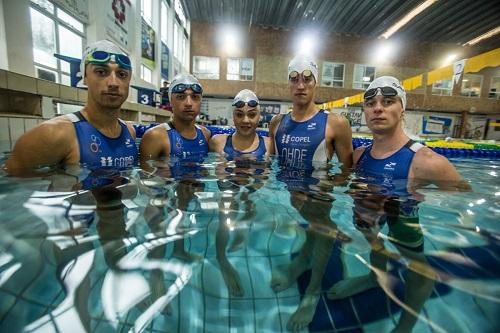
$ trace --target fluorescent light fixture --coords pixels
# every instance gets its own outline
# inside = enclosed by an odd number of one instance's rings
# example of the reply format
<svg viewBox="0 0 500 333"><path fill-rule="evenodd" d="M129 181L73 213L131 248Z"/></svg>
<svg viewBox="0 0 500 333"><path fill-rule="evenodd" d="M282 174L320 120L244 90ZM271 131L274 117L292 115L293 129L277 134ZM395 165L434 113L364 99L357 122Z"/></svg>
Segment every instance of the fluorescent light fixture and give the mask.
<svg viewBox="0 0 500 333"><path fill-rule="evenodd" d="M421 13L423 11L433 4L439 0L427 0L412 10L400 20L397 22L381 35L380 37L387 39L404 26L415 17Z"/></svg>
<svg viewBox="0 0 500 333"><path fill-rule="evenodd" d="M499 26L471 40L462 45L464 46L468 46L467 45L471 46L478 43L483 40L486 39L487 39L499 33L500 33L500 26Z"/></svg>

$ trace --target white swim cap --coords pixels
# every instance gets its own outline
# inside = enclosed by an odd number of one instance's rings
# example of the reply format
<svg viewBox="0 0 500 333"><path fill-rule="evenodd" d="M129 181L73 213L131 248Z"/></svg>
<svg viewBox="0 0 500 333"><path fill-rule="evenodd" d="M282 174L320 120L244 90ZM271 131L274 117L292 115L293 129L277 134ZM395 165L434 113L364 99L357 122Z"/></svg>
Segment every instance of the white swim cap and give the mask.
<svg viewBox="0 0 500 333"><path fill-rule="evenodd" d="M252 101L256 102L256 105L248 105L253 107L255 106L259 106L257 105L260 104L259 100L256 94L252 91L248 89L243 89L234 97L232 105L236 107L239 102L243 102L248 104L251 100Z"/></svg>
<svg viewBox="0 0 500 333"><path fill-rule="evenodd" d="M296 71L301 74L304 70L310 70L314 76L317 84L318 80L318 67L315 61L307 56L303 55L297 55L297 56L293 58L290 62L288 66L288 69L287 80L290 75L291 72Z"/></svg>
<svg viewBox="0 0 500 333"><path fill-rule="evenodd" d="M403 108L405 111L406 107L406 94L405 90L399 81L399 80L394 77L390 76L381 76L383 77L376 78L368 87L365 91L365 94L368 90L385 87L389 87L394 88L397 92L397 96L401 98ZM382 91L378 90L377 95L382 95Z"/></svg>
<svg viewBox="0 0 500 333"><path fill-rule="evenodd" d="M82 78L80 86L85 86L83 83L83 79L85 76L85 67L87 63L87 57L94 52L98 51L102 51L114 54L123 55L128 58L128 55L118 46L112 42L105 40L99 40L99 41L89 44L84 50L81 61L80 66L80 71L77 76ZM116 62L116 59L110 59Z"/></svg>
<svg viewBox="0 0 500 333"><path fill-rule="evenodd" d="M168 93L170 101L171 99L172 101L172 93L176 88L177 86L182 84L192 86L192 85L196 85L199 87L190 87L194 91L193 92L202 94L203 90L202 86L198 80L194 75L187 73L182 73L184 74L179 74L175 76L170 85Z"/></svg>

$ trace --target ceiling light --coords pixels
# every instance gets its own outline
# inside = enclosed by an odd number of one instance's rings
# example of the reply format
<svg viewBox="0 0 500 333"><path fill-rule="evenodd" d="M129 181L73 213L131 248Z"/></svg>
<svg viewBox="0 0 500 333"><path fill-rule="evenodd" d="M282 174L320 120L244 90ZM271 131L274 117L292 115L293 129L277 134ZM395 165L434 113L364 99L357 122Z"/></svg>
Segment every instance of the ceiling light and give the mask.
<svg viewBox="0 0 500 333"><path fill-rule="evenodd" d="M307 31L299 35L295 45L296 45L296 49L295 53L298 54L314 57L317 50L318 41L317 40L317 33L316 33L312 31Z"/></svg>
<svg viewBox="0 0 500 333"><path fill-rule="evenodd" d="M493 29L489 31L484 34L477 37L463 44L463 46L469 45L471 46L478 43L483 40L491 37L499 33L500 33L500 26L498 27Z"/></svg>
<svg viewBox="0 0 500 333"><path fill-rule="evenodd" d="M395 43L391 41L380 41L380 43L376 46L374 55L373 56L374 61L378 63L389 63L394 56L396 51L396 43Z"/></svg>
<svg viewBox="0 0 500 333"><path fill-rule="evenodd" d="M450 64L457 58L457 54L449 54L444 60L443 62L443 66L446 66Z"/></svg>
<svg viewBox="0 0 500 333"><path fill-rule="evenodd" d="M370 77L366 77L366 76L362 78L363 82L370 82Z"/></svg>
<svg viewBox="0 0 500 333"><path fill-rule="evenodd" d="M424 2L416 7L395 24L392 26L379 37L381 37L387 39L404 26L411 20L427 8L439 0L427 0Z"/></svg>

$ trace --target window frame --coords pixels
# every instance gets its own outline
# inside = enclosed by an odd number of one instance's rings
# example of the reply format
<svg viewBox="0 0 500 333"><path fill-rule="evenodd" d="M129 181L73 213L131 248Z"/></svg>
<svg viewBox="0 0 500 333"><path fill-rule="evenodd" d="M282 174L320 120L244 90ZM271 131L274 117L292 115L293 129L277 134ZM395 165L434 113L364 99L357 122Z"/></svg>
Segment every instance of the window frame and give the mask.
<svg viewBox="0 0 500 333"><path fill-rule="evenodd" d="M320 86L322 87L337 88L343 88L344 86L345 78L345 74L346 68L345 63L332 62L328 61L323 61L322 65L321 78ZM332 85L325 85L323 81L324 73L324 67L325 63L332 64L334 67L332 82ZM342 79L341 81L337 80L335 80L334 71L335 71L335 67L339 65L342 65L343 67ZM340 82L341 84L340 86L336 86L335 87L334 82Z"/></svg>
<svg viewBox="0 0 500 333"><path fill-rule="evenodd" d="M60 45L59 26L63 27L81 38L82 49L83 51L86 39L86 25L77 18L72 15L55 3L49 0L46 1L53 5L53 13L47 10L33 1L29 1L29 9L34 10L43 15L54 22L54 31L55 53L60 54ZM64 84L62 78L64 76L70 77L70 72L66 71L62 68L62 64L63 60L59 59L56 59L56 66L55 68L48 65L37 62L33 56L33 62L35 70L35 74L38 78L38 73L37 68L57 73L56 78L56 83ZM82 28L83 32L75 28L58 17L58 11L60 11L82 24ZM33 29L31 26L31 32L33 36ZM34 49L34 41L32 44L32 49ZM30 25L31 23L31 13L30 15Z"/></svg>
<svg viewBox="0 0 500 333"><path fill-rule="evenodd" d="M473 98L480 98L481 96L481 91L483 87L483 83L484 79L483 75L475 74L463 74L462 81L460 88L460 96L464 97ZM471 77L480 78L480 81L479 94L474 96L471 96L469 92L469 94L464 94L463 91L464 89L464 79L466 79L466 77ZM467 81L465 81L465 82L469 82Z"/></svg>
<svg viewBox="0 0 500 333"><path fill-rule="evenodd" d="M229 81L252 81L254 80L255 66L255 62L253 58L239 57L228 57L226 62L226 80ZM252 64L252 73L251 78L247 78L251 76L249 75L244 75L240 73L240 62L242 59L249 60L251 60ZM229 61L232 60L237 60L238 62L238 73L230 73L229 70ZM236 76L239 78L230 78L230 76Z"/></svg>
<svg viewBox="0 0 500 333"><path fill-rule="evenodd" d="M431 90L431 95L438 96L451 96L453 95L454 83L453 79L449 79L451 80L440 80L433 82ZM436 84L443 81L447 81L451 82L451 88L436 87ZM449 94L447 93L442 93L445 92L449 92Z"/></svg>
<svg viewBox="0 0 500 333"><path fill-rule="evenodd" d="M220 58L218 57L202 56L193 56L193 75L200 79L215 80L219 80L220 78ZM216 73L204 72L199 72L195 67L198 62L197 63L197 58L212 59L217 59L217 71ZM215 77L210 77L213 76Z"/></svg>
<svg viewBox="0 0 500 333"><path fill-rule="evenodd" d="M377 77L377 70L376 66L365 64L354 64L353 73L352 89L364 90L369 86L372 81ZM370 67L374 68L373 80L370 81L355 81L356 72L356 68L360 66L363 66L364 70L363 69L363 74L362 78L366 76L366 67ZM361 87L355 85L361 84Z"/></svg>
<svg viewBox="0 0 500 333"><path fill-rule="evenodd" d="M494 92L495 96L496 97L490 97L491 93L492 94L491 90L493 86L493 81L496 79L498 79L500 83L500 76L493 76L492 78L491 76L490 82L488 94L488 98L491 99L500 99L500 88L499 90Z"/></svg>

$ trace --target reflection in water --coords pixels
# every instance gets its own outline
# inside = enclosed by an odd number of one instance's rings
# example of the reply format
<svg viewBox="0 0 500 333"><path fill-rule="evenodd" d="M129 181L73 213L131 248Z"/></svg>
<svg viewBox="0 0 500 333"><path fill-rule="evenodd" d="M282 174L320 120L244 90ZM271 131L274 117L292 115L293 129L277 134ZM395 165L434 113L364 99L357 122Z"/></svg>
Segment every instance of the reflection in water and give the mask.
<svg viewBox="0 0 500 333"><path fill-rule="evenodd" d="M498 181L492 174L499 166L493 162L456 161L457 168L473 187L472 192L454 193L428 188L410 194L397 183L383 185L364 175L351 175L349 179L339 178L337 169L300 170L280 167L277 161L234 160L230 162L212 154L202 162L157 161L142 169L116 171L106 170L90 174L67 170L44 178L20 179L0 176L0 207L4 218L0 224L0 330L8 332L33 331L96 331L221 332L240 331L277 332L291 330L330 331L354 328L369 331L441 331L482 332L499 330L500 290L499 278Z"/></svg>

